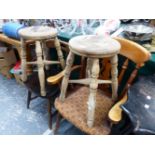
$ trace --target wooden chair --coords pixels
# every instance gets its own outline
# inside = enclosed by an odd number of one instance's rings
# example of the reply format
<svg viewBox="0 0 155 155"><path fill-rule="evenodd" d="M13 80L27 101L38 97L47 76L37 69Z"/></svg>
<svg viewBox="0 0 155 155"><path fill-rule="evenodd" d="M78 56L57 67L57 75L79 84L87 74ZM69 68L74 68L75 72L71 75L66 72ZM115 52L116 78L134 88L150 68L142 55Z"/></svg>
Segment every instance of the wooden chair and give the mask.
<svg viewBox="0 0 155 155"><path fill-rule="evenodd" d="M135 68L130 75L125 85L120 94L119 101L113 106L109 112L108 116L111 121L115 123L118 123L122 118L122 110L120 107L120 105L124 104L127 100L127 91L133 82L137 74L139 69L143 66L146 61L149 60L151 55L150 52L143 47L136 43L125 39L120 38L116 38L121 44L122 48L121 49L121 55L126 57L127 58L122 67L122 71L121 71L118 79L120 85L124 75L126 74L128 65L129 64L129 60L135 63Z"/></svg>
<svg viewBox="0 0 155 155"><path fill-rule="evenodd" d="M26 81L24 83L27 88L28 92L27 97L27 109L31 108L30 107L30 103L33 102L31 101L39 97L42 98L46 99L48 101L48 105L47 109L48 113L48 123L49 129L52 129L52 111L53 103L54 99L58 96L59 92L60 88L59 90L59 85L50 85L46 82L45 81L45 86L46 96L42 96L40 93L40 86L39 82L38 73L32 73L32 74L28 76ZM45 71L45 75L46 79L49 75L53 75L48 72L50 71Z"/></svg>
<svg viewBox="0 0 155 155"><path fill-rule="evenodd" d="M127 98L126 92L135 79L139 68L143 66L145 62L150 58L150 53L146 49L134 42L126 39L120 38L115 38L121 45L121 49L119 57L118 67L119 71L118 82L119 86L118 93L118 100L114 103L111 99L111 89L110 84L108 87L103 85L100 88L97 93L96 100L95 119L94 126L90 128L87 125L87 100L89 92L88 87L83 86L76 89L69 94L67 96L63 104L60 101L58 97L55 102L55 106L59 113L57 120L55 132L58 130L60 120L60 116L62 116L84 132L88 134L109 134L111 130L111 125L108 120L108 117L115 123L121 119L121 109L118 107L125 102ZM99 79L110 79L110 74L111 66L109 61L106 57L106 61L105 59L100 60L100 67L101 69ZM64 75L64 70L58 74L47 79L48 83L52 84L52 85L57 83L61 80ZM85 68L84 64L81 68Z"/></svg>

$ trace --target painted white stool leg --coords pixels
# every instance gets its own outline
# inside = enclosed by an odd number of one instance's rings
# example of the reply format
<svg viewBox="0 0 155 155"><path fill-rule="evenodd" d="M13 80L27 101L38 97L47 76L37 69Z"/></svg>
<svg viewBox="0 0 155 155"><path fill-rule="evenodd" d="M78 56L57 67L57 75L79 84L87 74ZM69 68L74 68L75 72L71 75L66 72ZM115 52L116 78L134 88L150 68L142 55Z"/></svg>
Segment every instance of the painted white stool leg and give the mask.
<svg viewBox="0 0 155 155"><path fill-rule="evenodd" d="M70 52L67 58L66 66L65 69L65 73L64 77L62 81L61 87L60 100L63 102L65 98L66 92L68 85L69 78L71 70L72 65L74 61L74 54L71 52Z"/></svg>
<svg viewBox="0 0 155 155"><path fill-rule="evenodd" d="M88 108L87 123L88 127L93 127L95 115L96 100L96 96L98 85L97 79L99 75L99 69L100 71L99 64L99 59L93 59L92 62L93 60L92 69L91 79L90 86L90 91L88 101Z"/></svg>
<svg viewBox="0 0 155 155"><path fill-rule="evenodd" d="M111 57L111 66L112 64L111 71L112 85L112 98L114 101L117 100L117 96L118 84L118 78L117 80L118 72L117 68L118 62L118 58L116 54L115 56Z"/></svg>
<svg viewBox="0 0 155 155"><path fill-rule="evenodd" d="M26 49L25 45L24 40L25 39L21 38L21 64L22 74L21 79L22 77L22 81L26 81L27 80L27 76L26 71L27 67L26 60L27 62L26 57Z"/></svg>
<svg viewBox="0 0 155 155"><path fill-rule="evenodd" d="M38 74L40 85L40 91L42 96L46 96L45 85L45 77L44 68L44 64L42 58L42 52L41 43L38 41L36 41L36 48L37 62L38 70Z"/></svg>
<svg viewBox="0 0 155 155"><path fill-rule="evenodd" d="M91 58L87 58L87 62L86 71L86 78L90 78L91 76L92 63L93 63Z"/></svg>
<svg viewBox="0 0 155 155"><path fill-rule="evenodd" d="M65 66L65 62L63 56L63 54L61 48L60 43L57 37L54 39L54 42L57 52L59 60L61 64L61 66L64 70Z"/></svg>
<svg viewBox="0 0 155 155"><path fill-rule="evenodd" d="M44 60L49 60L49 48L47 48L46 43L46 41L42 41L42 46L43 56ZM45 69L48 70L49 70L49 65L45 65Z"/></svg>

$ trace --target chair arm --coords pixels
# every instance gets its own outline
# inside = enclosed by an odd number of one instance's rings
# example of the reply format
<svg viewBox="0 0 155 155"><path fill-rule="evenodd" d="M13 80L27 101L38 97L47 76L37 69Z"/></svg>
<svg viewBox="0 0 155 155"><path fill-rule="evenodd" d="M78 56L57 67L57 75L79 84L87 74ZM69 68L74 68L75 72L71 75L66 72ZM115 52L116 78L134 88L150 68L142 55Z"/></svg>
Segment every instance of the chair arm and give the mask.
<svg viewBox="0 0 155 155"><path fill-rule="evenodd" d="M53 76L48 77L47 80L48 83L54 85L54 84L58 84L65 74L65 68L64 70L57 74ZM77 69L81 68L81 65L77 65L73 67L72 66L71 72Z"/></svg>
<svg viewBox="0 0 155 155"><path fill-rule="evenodd" d="M122 109L119 107L122 105L126 102L128 97L127 98L127 94L125 94L122 99L117 102L110 110L108 114L109 119L114 123L118 123L122 118Z"/></svg>

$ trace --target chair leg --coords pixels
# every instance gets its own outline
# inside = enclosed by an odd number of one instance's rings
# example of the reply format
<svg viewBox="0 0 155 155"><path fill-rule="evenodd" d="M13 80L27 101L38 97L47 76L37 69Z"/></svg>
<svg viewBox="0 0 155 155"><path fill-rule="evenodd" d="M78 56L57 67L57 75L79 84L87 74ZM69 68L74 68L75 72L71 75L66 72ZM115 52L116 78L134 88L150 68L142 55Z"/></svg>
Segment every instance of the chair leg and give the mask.
<svg viewBox="0 0 155 155"><path fill-rule="evenodd" d="M60 126L60 122L62 117L59 112L58 112L56 120L56 125L54 130L54 134L57 134L57 132Z"/></svg>
<svg viewBox="0 0 155 155"><path fill-rule="evenodd" d="M52 128L52 105L50 97L48 100L48 125L51 130Z"/></svg>
<svg viewBox="0 0 155 155"><path fill-rule="evenodd" d="M27 103L27 109L29 109L31 99L31 95L32 95L31 91L28 90Z"/></svg>

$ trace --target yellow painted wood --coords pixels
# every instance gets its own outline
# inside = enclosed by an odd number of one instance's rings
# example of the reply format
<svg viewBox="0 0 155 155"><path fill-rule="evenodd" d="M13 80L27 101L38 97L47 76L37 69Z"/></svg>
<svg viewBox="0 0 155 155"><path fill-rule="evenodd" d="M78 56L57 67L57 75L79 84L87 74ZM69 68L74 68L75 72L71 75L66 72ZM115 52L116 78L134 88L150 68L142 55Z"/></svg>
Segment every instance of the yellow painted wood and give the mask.
<svg viewBox="0 0 155 155"><path fill-rule="evenodd" d="M53 76L51 76L47 78L47 82L51 84L55 84L59 83L62 78L63 78L65 71L64 69L63 71L62 71L59 73ZM73 67L72 67L71 71L75 70L76 69L81 68L81 65L77 65Z"/></svg>
<svg viewBox="0 0 155 155"><path fill-rule="evenodd" d="M128 94L124 95L122 99L117 102L110 110L108 114L109 119L114 123L118 123L122 118L122 109L119 107L122 105L127 101L127 95Z"/></svg>

